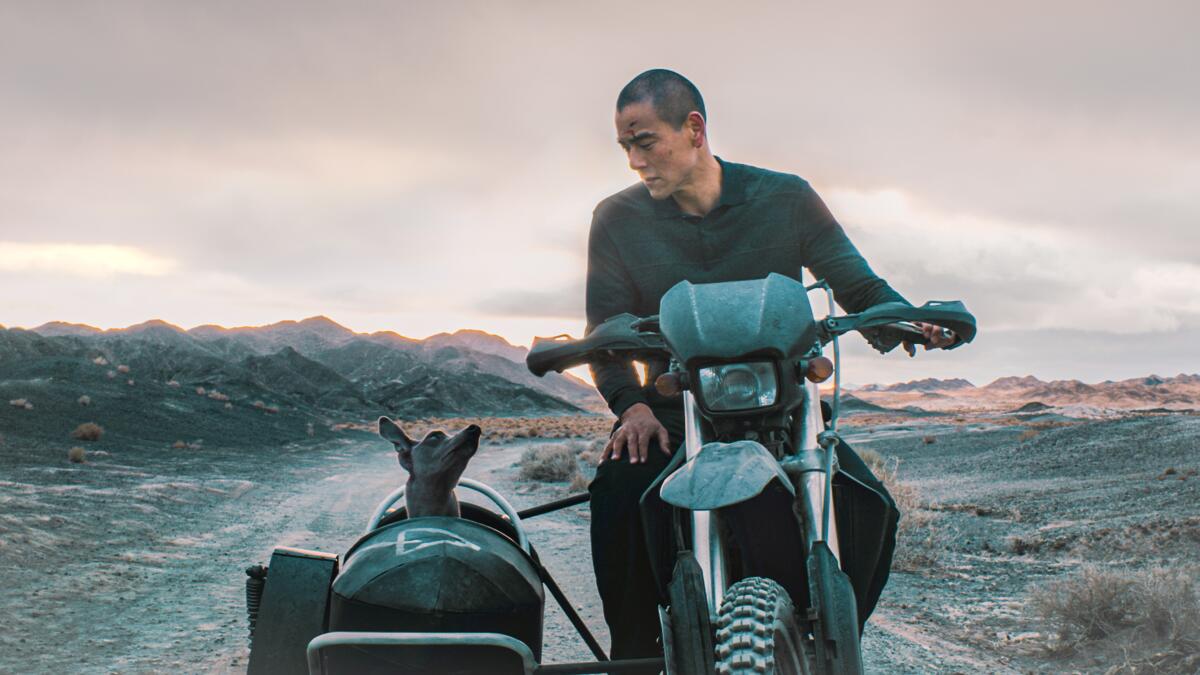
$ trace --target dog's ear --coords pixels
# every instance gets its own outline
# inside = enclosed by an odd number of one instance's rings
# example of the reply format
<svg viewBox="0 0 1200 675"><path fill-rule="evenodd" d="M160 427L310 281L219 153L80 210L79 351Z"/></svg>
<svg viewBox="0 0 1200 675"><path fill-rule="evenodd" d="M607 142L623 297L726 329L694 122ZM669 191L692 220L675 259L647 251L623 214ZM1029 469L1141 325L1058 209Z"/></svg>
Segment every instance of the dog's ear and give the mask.
<svg viewBox="0 0 1200 675"><path fill-rule="evenodd" d="M378 419L379 434L384 438L393 443L396 447L397 451L411 452L415 442L407 436L404 432L397 424L387 417L383 416Z"/></svg>
<svg viewBox="0 0 1200 675"><path fill-rule="evenodd" d="M408 437L398 425L385 416L379 418L379 435L393 443L401 466L411 474L413 470L412 451L415 442Z"/></svg>

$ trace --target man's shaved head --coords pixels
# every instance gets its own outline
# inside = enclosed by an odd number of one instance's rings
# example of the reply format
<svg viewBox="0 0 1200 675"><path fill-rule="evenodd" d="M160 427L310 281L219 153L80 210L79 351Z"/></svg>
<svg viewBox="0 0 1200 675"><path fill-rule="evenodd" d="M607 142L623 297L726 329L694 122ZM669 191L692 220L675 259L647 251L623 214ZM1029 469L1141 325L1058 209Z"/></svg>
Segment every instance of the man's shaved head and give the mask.
<svg viewBox="0 0 1200 675"><path fill-rule="evenodd" d="M622 89L618 97L616 108L618 112L632 104L648 101L661 119L676 129L681 128L690 112L696 111L707 121L705 106L700 92L688 79L673 71L665 69L652 69L639 74Z"/></svg>

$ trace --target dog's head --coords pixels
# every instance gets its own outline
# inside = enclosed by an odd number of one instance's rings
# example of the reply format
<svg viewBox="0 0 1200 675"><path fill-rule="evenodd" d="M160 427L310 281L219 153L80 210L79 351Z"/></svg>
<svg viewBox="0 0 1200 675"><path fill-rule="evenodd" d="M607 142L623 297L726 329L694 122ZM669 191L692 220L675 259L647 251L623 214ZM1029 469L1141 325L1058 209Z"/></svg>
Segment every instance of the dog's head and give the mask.
<svg viewBox="0 0 1200 675"><path fill-rule="evenodd" d="M397 424L387 417L380 417L379 422L379 432L382 437L393 443L401 466L416 480L429 480L451 485L456 484L467 464L477 451L482 429L476 425L470 425L455 435L449 436L440 430L429 432L418 444L409 438Z"/></svg>

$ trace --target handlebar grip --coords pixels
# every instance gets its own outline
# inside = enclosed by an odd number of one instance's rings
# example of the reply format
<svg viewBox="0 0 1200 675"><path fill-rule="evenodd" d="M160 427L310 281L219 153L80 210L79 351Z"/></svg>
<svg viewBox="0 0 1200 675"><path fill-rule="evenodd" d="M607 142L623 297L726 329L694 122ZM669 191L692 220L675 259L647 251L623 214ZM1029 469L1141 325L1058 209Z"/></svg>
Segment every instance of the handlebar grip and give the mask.
<svg viewBox="0 0 1200 675"><path fill-rule="evenodd" d="M530 350L526 357L526 366L532 374L540 377L553 370L561 373L564 370L587 362L586 354L579 354L577 341L560 339L535 337Z"/></svg>
<svg viewBox="0 0 1200 675"><path fill-rule="evenodd" d="M883 327L893 331L900 336L900 339L914 344L926 344L930 341L926 336L923 330L909 322L899 322ZM953 338L957 341L961 340L961 336L953 330L947 327L941 327L943 337Z"/></svg>
<svg viewBox="0 0 1200 675"><path fill-rule="evenodd" d="M931 341L926 336L923 330L907 321L902 321L882 325L867 329L862 331L870 344L882 353L887 353L899 345L906 342L915 345L928 345ZM961 344L962 338L952 330L944 327L941 329L949 336L953 336Z"/></svg>

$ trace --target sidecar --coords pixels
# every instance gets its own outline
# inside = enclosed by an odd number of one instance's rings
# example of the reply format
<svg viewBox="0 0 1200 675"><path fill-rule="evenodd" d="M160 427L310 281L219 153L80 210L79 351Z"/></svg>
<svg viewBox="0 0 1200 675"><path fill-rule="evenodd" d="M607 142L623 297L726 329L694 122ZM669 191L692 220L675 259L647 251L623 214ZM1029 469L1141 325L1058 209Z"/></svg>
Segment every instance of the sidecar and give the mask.
<svg viewBox="0 0 1200 675"><path fill-rule="evenodd" d="M284 673L392 673L501 674L619 672L636 667L662 666L662 659L610 661L538 559L524 529L523 519L587 501L586 493L519 512L487 485L463 478L458 486L483 495L496 510L461 500L462 517L407 517L401 488L380 502L362 537L342 555L277 546L268 567L248 569L247 598L251 628L249 675ZM541 665L545 591L550 591L596 657L594 662Z"/></svg>

